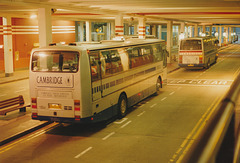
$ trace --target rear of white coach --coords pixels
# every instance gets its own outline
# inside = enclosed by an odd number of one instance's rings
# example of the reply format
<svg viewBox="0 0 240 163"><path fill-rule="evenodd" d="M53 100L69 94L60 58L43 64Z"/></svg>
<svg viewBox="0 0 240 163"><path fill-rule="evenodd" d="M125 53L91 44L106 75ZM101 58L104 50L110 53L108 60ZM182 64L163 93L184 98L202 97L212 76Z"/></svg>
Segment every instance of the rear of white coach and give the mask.
<svg viewBox="0 0 240 163"><path fill-rule="evenodd" d="M178 62L180 67L189 68L209 68L211 64L215 63L217 60L217 45L218 41L216 38L207 36L209 37L205 37L201 38L202 37L195 38L187 38L180 41L179 56Z"/></svg>
<svg viewBox="0 0 240 163"><path fill-rule="evenodd" d="M48 121L65 122L80 122L80 119L84 116L88 117L92 113L88 113L87 110L83 113L81 109L82 105L90 105L87 100L83 99L89 99L90 94L85 94L83 98L81 95L82 90L80 81L81 79L80 69L84 67L90 67L86 64L89 64L87 55L82 55L80 50L62 46L61 48L57 47L51 47L36 49L32 51L30 63L30 73L29 77L30 87L30 92L32 112L32 119ZM84 83L84 89L92 90L90 83ZM79 63L81 59L82 61L81 67ZM84 77L89 76L90 79L90 75L84 75ZM86 79L82 82L91 80ZM87 73L89 71L81 71Z"/></svg>

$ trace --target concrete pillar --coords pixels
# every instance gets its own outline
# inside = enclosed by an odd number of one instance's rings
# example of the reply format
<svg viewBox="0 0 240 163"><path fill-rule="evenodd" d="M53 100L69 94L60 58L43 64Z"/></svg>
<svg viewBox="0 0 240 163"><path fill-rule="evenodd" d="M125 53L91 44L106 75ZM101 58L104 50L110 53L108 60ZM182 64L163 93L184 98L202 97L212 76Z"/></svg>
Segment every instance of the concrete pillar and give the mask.
<svg viewBox="0 0 240 163"><path fill-rule="evenodd" d="M84 38L84 22L81 21L79 25L79 29L80 41L81 42L85 41Z"/></svg>
<svg viewBox="0 0 240 163"><path fill-rule="evenodd" d="M189 33L189 37L193 37L193 27L192 26L188 27L190 28L189 31L190 29Z"/></svg>
<svg viewBox="0 0 240 163"><path fill-rule="evenodd" d="M162 26L160 25L158 25L158 39L162 39Z"/></svg>
<svg viewBox="0 0 240 163"><path fill-rule="evenodd" d="M216 31L215 36L219 41L219 28L220 27L216 26ZM216 33L217 33L217 34L216 35Z"/></svg>
<svg viewBox="0 0 240 163"><path fill-rule="evenodd" d="M122 39L124 34L124 28L123 21L123 17L121 14L119 15L115 18L115 38Z"/></svg>
<svg viewBox="0 0 240 163"><path fill-rule="evenodd" d="M205 34L206 37L206 26L204 25L202 25L202 33Z"/></svg>
<svg viewBox="0 0 240 163"><path fill-rule="evenodd" d="M52 42L52 22L51 15L52 13L51 8L39 8L38 11L38 18L39 34L39 46L41 47L48 46L50 42L51 44Z"/></svg>
<svg viewBox="0 0 240 163"><path fill-rule="evenodd" d="M173 21L168 21L167 24L167 49L169 53L169 57L167 59L167 63L171 63L172 61L172 57L171 53L172 43L173 42L172 38L173 34L172 33L172 29Z"/></svg>
<svg viewBox="0 0 240 163"><path fill-rule="evenodd" d="M198 25L196 23L194 26L194 37L198 37Z"/></svg>
<svg viewBox="0 0 240 163"><path fill-rule="evenodd" d="M111 22L110 25L111 23L111 39L115 37L115 22Z"/></svg>
<svg viewBox="0 0 240 163"><path fill-rule="evenodd" d="M13 76L13 53L12 36L12 28L11 17L7 16L2 18L3 20L3 34L4 50L4 61L5 71L5 75L6 77Z"/></svg>
<svg viewBox="0 0 240 163"><path fill-rule="evenodd" d="M146 35L145 37L146 31L145 33L146 27L144 26L146 26L145 22L145 18L138 18L139 23L138 28L138 32L139 38L144 39L145 39Z"/></svg>
<svg viewBox="0 0 240 163"><path fill-rule="evenodd" d="M87 42L91 42L92 41L91 30L91 21L86 21L86 40Z"/></svg>
<svg viewBox="0 0 240 163"><path fill-rule="evenodd" d="M222 26L220 26L219 29L219 46L223 45L222 44Z"/></svg>
<svg viewBox="0 0 240 163"><path fill-rule="evenodd" d="M111 23L107 23L107 40L111 40Z"/></svg>
<svg viewBox="0 0 240 163"><path fill-rule="evenodd" d="M156 32L156 25L152 25L152 35L156 37L157 37Z"/></svg>
<svg viewBox="0 0 240 163"><path fill-rule="evenodd" d="M229 43L232 43L232 27L229 27Z"/></svg>
<svg viewBox="0 0 240 163"><path fill-rule="evenodd" d="M209 26L209 36L212 36L212 26Z"/></svg>
<svg viewBox="0 0 240 163"><path fill-rule="evenodd" d="M138 35L138 24L134 24L134 35Z"/></svg>
<svg viewBox="0 0 240 163"><path fill-rule="evenodd" d="M224 27L224 45L227 45L228 43L228 27Z"/></svg>

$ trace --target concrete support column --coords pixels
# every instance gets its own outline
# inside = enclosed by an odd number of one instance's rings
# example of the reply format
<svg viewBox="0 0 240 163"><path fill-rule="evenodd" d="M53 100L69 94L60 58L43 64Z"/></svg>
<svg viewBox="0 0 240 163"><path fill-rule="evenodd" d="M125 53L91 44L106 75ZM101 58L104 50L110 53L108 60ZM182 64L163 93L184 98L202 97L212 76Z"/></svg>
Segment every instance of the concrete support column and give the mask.
<svg viewBox="0 0 240 163"><path fill-rule="evenodd" d="M92 41L91 30L91 21L86 21L86 40L87 42L91 42Z"/></svg>
<svg viewBox="0 0 240 163"><path fill-rule="evenodd" d="M160 25L158 25L158 39L162 39L162 26Z"/></svg>
<svg viewBox="0 0 240 163"><path fill-rule="evenodd" d="M216 31L215 36L219 41L219 28L220 27L216 26ZM217 34L216 35L216 33L217 33Z"/></svg>
<svg viewBox="0 0 240 163"><path fill-rule="evenodd" d="M167 24L167 49L169 53L169 55L167 59L167 63L171 63L172 59L171 50L173 42L172 38L173 36L172 29L173 21L168 21Z"/></svg>
<svg viewBox="0 0 240 163"><path fill-rule="evenodd" d="M134 35L138 35L138 25L136 24L134 24Z"/></svg>
<svg viewBox="0 0 240 163"><path fill-rule="evenodd" d="M52 42L52 22L51 15L52 13L51 8L39 8L38 11L38 18L39 34L39 46L41 47L48 46L50 42L51 44Z"/></svg>
<svg viewBox="0 0 240 163"><path fill-rule="evenodd" d="M212 36L212 26L209 26L209 36Z"/></svg>
<svg viewBox="0 0 240 163"><path fill-rule="evenodd" d="M219 46L223 45L222 44L222 26L220 26L219 29Z"/></svg>
<svg viewBox="0 0 240 163"><path fill-rule="evenodd" d="M107 23L107 40L111 40L111 23Z"/></svg>
<svg viewBox="0 0 240 163"><path fill-rule="evenodd" d="M157 37L156 32L156 25L152 25L152 36L153 34L156 38Z"/></svg>
<svg viewBox="0 0 240 163"><path fill-rule="evenodd" d="M198 25L196 23L194 26L194 37L198 37Z"/></svg>
<svg viewBox="0 0 240 163"><path fill-rule="evenodd" d="M84 40L84 22L81 21L79 25L79 32L80 38L80 42L83 42Z"/></svg>
<svg viewBox="0 0 240 163"><path fill-rule="evenodd" d="M228 43L228 27L224 27L224 45L227 45Z"/></svg>
<svg viewBox="0 0 240 163"><path fill-rule="evenodd" d="M229 27L229 43L232 43L232 27Z"/></svg>
<svg viewBox="0 0 240 163"><path fill-rule="evenodd" d="M183 37L185 38L186 37L185 32L185 24L186 23L182 22L180 24L180 35L183 35L181 37L185 36Z"/></svg>
<svg viewBox="0 0 240 163"><path fill-rule="evenodd" d="M122 15L118 15L115 20L115 37L119 39L122 39L124 34L124 29L123 20L123 16Z"/></svg>
<svg viewBox="0 0 240 163"><path fill-rule="evenodd" d="M206 26L204 24L202 27L202 33L206 35Z"/></svg>
<svg viewBox="0 0 240 163"><path fill-rule="evenodd" d="M115 22L112 22L110 23L111 27L111 39L115 37Z"/></svg>
<svg viewBox="0 0 240 163"><path fill-rule="evenodd" d="M145 18L138 18L139 23L138 28L138 32L139 38L144 39L145 39L146 35L145 37L146 34L145 29L146 31L146 27L144 26L146 26L145 22Z"/></svg>
<svg viewBox="0 0 240 163"><path fill-rule="evenodd" d="M193 37L193 28L194 27L190 26L189 37Z"/></svg>
<svg viewBox="0 0 240 163"><path fill-rule="evenodd" d="M13 53L12 36L12 26L11 17L7 17L9 16L1 18L3 19L3 34L4 50L4 61L5 71L5 75L6 77L13 76Z"/></svg>

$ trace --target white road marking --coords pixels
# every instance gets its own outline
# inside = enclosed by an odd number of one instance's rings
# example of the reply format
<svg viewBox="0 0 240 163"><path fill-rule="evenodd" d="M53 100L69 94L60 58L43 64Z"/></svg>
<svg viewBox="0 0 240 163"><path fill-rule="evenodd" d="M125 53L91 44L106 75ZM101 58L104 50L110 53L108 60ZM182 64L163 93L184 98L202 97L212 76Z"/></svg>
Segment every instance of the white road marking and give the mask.
<svg viewBox="0 0 240 163"><path fill-rule="evenodd" d="M139 114L136 116L140 116L144 114L146 112L144 111Z"/></svg>
<svg viewBox="0 0 240 163"><path fill-rule="evenodd" d="M22 89L14 92L17 93L21 92L26 91L26 89Z"/></svg>
<svg viewBox="0 0 240 163"><path fill-rule="evenodd" d="M113 123L117 124L121 124L127 120L129 118L124 118L120 121L116 122Z"/></svg>
<svg viewBox="0 0 240 163"><path fill-rule="evenodd" d="M114 132L113 132L109 134L103 138L102 139L102 140L106 140L107 139L116 133Z"/></svg>
<svg viewBox="0 0 240 163"><path fill-rule="evenodd" d="M176 92L174 91L169 94L170 95L172 95Z"/></svg>
<svg viewBox="0 0 240 163"><path fill-rule="evenodd" d="M143 107L144 105L143 103L139 108Z"/></svg>
<svg viewBox="0 0 240 163"><path fill-rule="evenodd" d="M8 94L3 94L1 95L0 96L1 97L6 96Z"/></svg>
<svg viewBox="0 0 240 163"><path fill-rule="evenodd" d="M124 128L125 127L130 123L133 121L128 121L128 122L121 126L120 128Z"/></svg>
<svg viewBox="0 0 240 163"><path fill-rule="evenodd" d="M90 147L88 148L79 154L74 157L75 158L79 158L80 157L92 149L94 147Z"/></svg>
<svg viewBox="0 0 240 163"><path fill-rule="evenodd" d="M156 103L152 105L149 107L152 108L157 105Z"/></svg>
<svg viewBox="0 0 240 163"><path fill-rule="evenodd" d="M166 97L165 97L160 100L163 101L168 98Z"/></svg>

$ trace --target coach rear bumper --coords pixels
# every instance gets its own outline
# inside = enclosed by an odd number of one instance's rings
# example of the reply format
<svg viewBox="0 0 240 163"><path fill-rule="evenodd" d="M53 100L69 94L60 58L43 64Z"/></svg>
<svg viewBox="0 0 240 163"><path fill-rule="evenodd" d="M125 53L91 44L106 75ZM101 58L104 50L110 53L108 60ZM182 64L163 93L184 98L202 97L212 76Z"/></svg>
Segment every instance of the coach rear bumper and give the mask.
<svg viewBox="0 0 240 163"><path fill-rule="evenodd" d="M204 68L205 66L205 64L179 64L178 63L179 67L186 68L195 68L193 67L198 68Z"/></svg>

